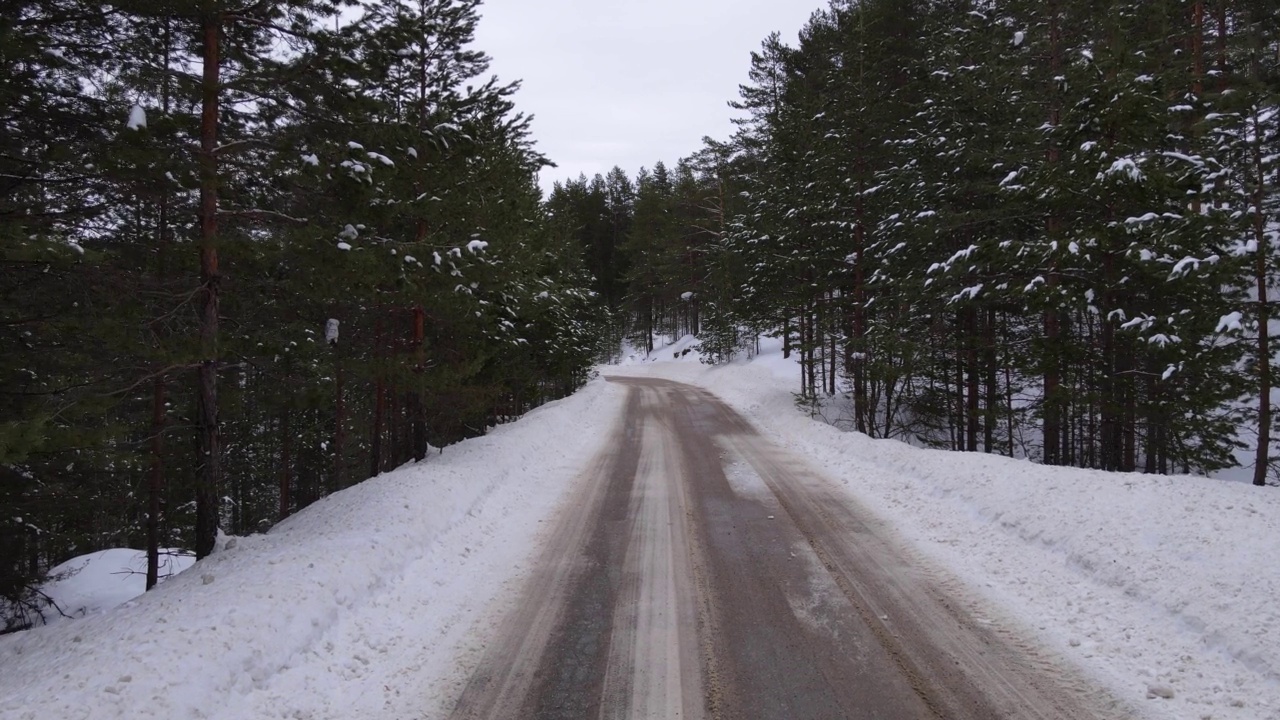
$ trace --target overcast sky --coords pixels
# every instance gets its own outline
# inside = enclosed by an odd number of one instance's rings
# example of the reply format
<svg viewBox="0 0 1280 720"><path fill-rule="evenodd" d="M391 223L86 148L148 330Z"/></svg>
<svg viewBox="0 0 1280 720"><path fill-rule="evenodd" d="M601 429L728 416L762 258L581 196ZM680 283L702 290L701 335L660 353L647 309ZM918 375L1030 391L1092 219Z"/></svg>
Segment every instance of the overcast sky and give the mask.
<svg viewBox="0 0 1280 720"><path fill-rule="evenodd" d="M737 87L746 81L751 54L771 31L779 31L790 45L813 11L826 6L826 0L484 0L476 46L493 57L492 69L503 81L523 80L523 88L516 98L518 110L535 115L533 134L539 150L560 166L543 171L542 184L548 190L554 180L606 172L616 164L632 175L642 166L651 167L659 158L670 164L700 148L703 135L725 140L733 131L727 102L737 98Z"/></svg>

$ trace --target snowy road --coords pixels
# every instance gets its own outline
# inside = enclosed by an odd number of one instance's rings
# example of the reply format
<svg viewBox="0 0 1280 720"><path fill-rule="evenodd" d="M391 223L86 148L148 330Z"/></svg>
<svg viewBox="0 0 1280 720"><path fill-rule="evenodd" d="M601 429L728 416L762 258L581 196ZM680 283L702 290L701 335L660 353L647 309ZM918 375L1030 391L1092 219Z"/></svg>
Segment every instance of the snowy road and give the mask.
<svg viewBox="0 0 1280 720"><path fill-rule="evenodd" d="M929 574L905 561L884 528L807 466L761 437L745 420L705 390L661 379L613 378L629 387L619 434L582 475L573 501L563 510L525 593L463 691L454 718L741 718L791 720L814 718L1102 718L1107 699L1024 643L947 597Z"/></svg>

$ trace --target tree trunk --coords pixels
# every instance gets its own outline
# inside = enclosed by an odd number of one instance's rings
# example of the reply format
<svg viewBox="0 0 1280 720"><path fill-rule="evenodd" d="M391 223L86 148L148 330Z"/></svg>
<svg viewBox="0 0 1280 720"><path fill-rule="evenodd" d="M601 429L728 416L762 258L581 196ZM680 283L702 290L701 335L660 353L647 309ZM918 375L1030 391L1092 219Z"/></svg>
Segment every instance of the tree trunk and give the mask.
<svg viewBox="0 0 1280 720"><path fill-rule="evenodd" d="M1132 372L1134 361L1131 347L1127 347L1122 350L1125 364L1120 382L1123 395L1122 437L1123 451L1121 470L1125 472L1135 472L1137 465L1137 423L1136 388Z"/></svg>
<svg viewBox="0 0 1280 720"><path fill-rule="evenodd" d="M1205 11L1204 0L1194 0L1192 4L1192 26L1190 42L1190 50L1192 65L1191 93L1198 102L1204 90L1203 80L1205 71L1204 54L1204 21ZM1186 123L1185 133L1194 143L1198 132L1199 122L1203 120L1203 114L1193 115L1189 113L1185 117ZM1191 198L1190 207L1193 216L1199 216L1202 211L1201 198L1197 195Z"/></svg>
<svg viewBox="0 0 1280 720"><path fill-rule="evenodd" d="M403 444L401 436L401 414L399 389L393 381L388 387L386 393L387 443L387 449L379 472L385 472L399 465L403 457Z"/></svg>
<svg viewBox="0 0 1280 720"><path fill-rule="evenodd" d="M333 348L335 371L335 422L333 438L331 491L337 491L343 489L344 483L345 412L343 367L339 345L334 343Z"/></svg>
<svg viewBox="0 0 1280 720"><path fill-rule="evenodd" d="M1144 445L1144 472L1148 474L1156 474L1158 467L1158 462L1160 430L1161 423L1159 405L1159 398L1160 390L1157 378L1158 367L1154 360L1149 359L1147 363L1145 383L1147 403L1146 424L1146 441Z"/></svg>
<svg viewBox="0 0 1280 720"><path fill-rule="evenodd" d="M164 430L166 414L167 379L160 373L153 382L153 411L151 431L151 464L148 487L147 562L146 590L150 590L158 584L160 532L160 516L163 502L164 476L163 456ZM157 284L163 283L168 276L169 226L169 195L167 191L160 196L158 218L156 272ZM163 28L163 50L161 60L165 71L161 87L162 111L167 118L170 111L170 63L171 41L170 20L165 18Z"/></svg>
<svg viewBox="0 0 1280 720"><path fill-rule="evenodd" d="M809 303L807 300L802 311L801 332L801 342L802 372L806 378L805 387L805 395L811 399L816 398L816 380L814 360L815 347L814 340L814 316L810 309Z"/></svg>
<svg viewBox="0 0 1280 720"><path fill-rule="evenodd" d="M965 352L963 334L963 328L960 313L957 313L954 351L955 369L955 394L953 407L955 415L953 423L955 430L954 449L960 451L966 451L967 447L965 411L966 407L965 390Z"/></svg>
<svg viewBox="0 0 1280 720"><path fill-rule="evenodd" d="M829 372L830 382L829 393L833 396L838 392L837 373L837 364L838 352L837 339L838 333L833 331L830 336L829 351ZM838 322L833 311L831 323L834 327ZM829 295L829 302L833 302L833 298Z"/></svg>
<svg viewBox="0 0 1280 720"><path fill-rule="evenodd" d="M1008 442L1007 440L1008 457L1013 458L1015 454L1014 425L1015 414L1014 401L1014 392L1012 382L1012 369L1013 361L1011 357L1012 353L1006 351L1004 367L1005 379L1005 394ZM1008 313L1006 313L1004 328L1005 347L1010 348Z"/></svg>
<svg viewBox="0 0 1280 720"><path fill-rule="evenodd" d="M1117 386L1116 371L1115 329L1112 321L1106 318L1105 313L1110 306L1105 304L1101 330L1101 346L1102 362L1100 390L1101 436L1101 468L1112 472L1121 468L1121 461L1119 390Z"/></svg>
<svg viewBox="0 0 1280 720"><path fill-rule="evenodd" d="M381 473L382 466L382 450L384 417L386 398L386 391L384 371L380 364L380 360L383 356L383 326L382 309L379 305L376 310L373 354L375 358L375 386L374 413L370 441L370 462L369 477L374 477Z"/></svg>
<svg viewBox="0 0 1280 720"><path fill-rule="evenodd" d="M1198 99L1203 93L1203 78L1205 70L1203 52L1205 7L1204 0L1195 0L1192 4L1192 29L1191 44L1192 66L1192 92Z"/></svg>
<svg viewBox="0 0 1280 720"><path fill-rule="evenodd" d="M653 309L653 301L650 297L646 303L646 322L645 326L646 330L646 354L651 355L654 349L653 340L654 324Z"/></svg>
<svg viewBox="0 0 1280 720"><path fill-rule="evenodd" d="M996 356L996 311L994 307L988 307L983 333L984 343L983 369L985 373L985 394L983 420L984 438L984 453L995 453L995 431L997 424L997 409L999 405L998 370Z"/></svg>
<svg viewBox="0 0 1280 720"><path fill-rule="evenodd" d="M199 332L202 360L197 371L197 394L198 474L195 491L196 520L195 527L195 550L197 559L208 556L214 550L219 523L219 489L221 482L221 453L219 433L217 377L219 368L219 289L221 277L218 262L217 234L218 188L218 163L216 153L219 120L220 78L220 42L221 14L214 13L203 20L203 56L200 174L201 228L199 252L200 256L201 288L199 295Z"/></svg>
<svg viewBox="0 0 1280 720"><path fill-rule="evenodd" d="M1227 46L1228 34L1227 27L1228 7L1231 0L1216 0L1216 25L1217 57L1216 68L1218 72L1217 81L1217 87L1219 91L1225 90L1228 85L1227 70Z"/></svg>
<svg viewBox="0 0 1280 720"><path fill-rule="evenodd" d="M1256 186L1253 194L1254 214L1254 239L1257 245L1254 266L1257 300L1257 319L1258 325L1257 358L1259 378L1258 423L1258 437L1255 455L1254 486L1265 486L1269 467L1269 450L1272 419L1270 396L1272 391L1271 360L1269 340L1268 269L1269 242L1266 231L1266 224L1262 209L1265 198L1265 171L1262 154L1262 130L1255 115L1255 138L1253 146L1255 177Z"/></svg>
<svg viewBox="0 0 1280 720"><path fill-rule="evenodd" d="M278 516L279 520L284 520L290 514L291 506L291 488L293 484L292 469L293 469L292 450L291 412L286 408L283 413L280 423L282 453L279 480L279 503Z"/></svg>
<svg viewBox="0 0 1280 720"><path fill-rule="evenodd" d="M885 393L885 413L884 418L883 433L881 437L888 438L892 436L892 423L895 413L895 396L898 380L896 372L884 381ZM876 427L874 414L868 424L868 429L874 430Z"/></svg>
<svg viewBox="0 0 1280 720"><path fill-rule="evenodd" d="M867 376L866 371L868 352L866 337L868 332L866 308L865 265L866 223L864 172L865 159L860 154L858 191L856 202L854 289L853 300L853 333L852 344L854 351L852 358L852 369L854 392L854 409L856 429L865 434L868 430L868 421L873 411L868 407Z"/></svg>
<svg viewBox="0 0 1280 720"><path fill-rule="evenodd" d="M1048 465L1058 465L1063 463L1061 439L1064 433L1062 419L1060 349L1059 313L1053 305L1057 302L1058 279L1055 265L1049 271L1045 288L1050 306L1044 312L1045 345L1043 351L1043 412L1044 422L1043 433L1044 455L1043 462ZM1050 91L1049 126L1058 127L1061 113L1056 78L1061 75L1061 60L1059 14L1059 4L1056 0L1050 3ZM1046 152L1047 163L1052 166L1058 162L1060 152L1051 139ZM1058 220L1050 214L1045 220L1046 232L1051 240L1056 234Z"/></svg>
<svg viewBox="0 0 1280 720"><path fill-rule="evenodd" d="M826 368L825 346L826 348L824 300L823 295L818 295L814 300L815 313L813 343L813 359L817 366L818 381L825 395L828 383Z"/></svg>
<svg viewBox="0 0 1280 720"><path fill-rule="evenodd" d="M422 392L421 374L424 370L425 354L424 342L425 338L425 313L423 307L414 307L414 327L413 346L415 350L415 377L414 386L411 390L412 402L411 410L412 414L413 454L414 459L419 462L425 459L427 446L426 435L425 413Z"/></svg>
<svg viewBox="0 0 1280 720"><path fill-rule="evenodd" d="M1059 314L1055 309L1051 308L1045 312L1044 385L1044 463L1048 465L1062 464L1062 454L1061 439L1063 434L1061 392ZM1052 275L1046 286L1050 290L1056 286Z"/></svg>
<svg viewBox="0 0 1280 720"><path fill-rule="evenodd" d="M962 331L967 336L964 340L966 349L965 356L967 379L967 422L966 431L967 451L974 452L978 449L978 435L980 416L980 374L978 364L978 342L977 311L971 307L964 312L965 323Z"/></svg>
<svg viewBox="0 0 1280 720"><path fill-rule="evenodd" d="M153 380L153 409L151 429L151 464L148 487L148 514L146 526L147 536L147 564L146 589L150 590L158 584L160 533L160 516L164 481L163 458L163 435L166 416L166 381L162 375Z"/></svg>

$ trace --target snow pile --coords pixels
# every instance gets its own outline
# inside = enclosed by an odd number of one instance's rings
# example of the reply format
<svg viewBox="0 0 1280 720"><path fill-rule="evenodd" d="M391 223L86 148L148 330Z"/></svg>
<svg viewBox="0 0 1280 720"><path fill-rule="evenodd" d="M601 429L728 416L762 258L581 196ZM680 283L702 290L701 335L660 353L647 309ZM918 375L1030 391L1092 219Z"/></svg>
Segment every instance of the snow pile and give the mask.
<svg viewBox="0 0 1280 720"><path fill-rule="evenodd" d="M698 349L699 343L696 337L689 335L685 335L669 345L656 341L653 352L646 352L644 347L637 348L630 346L624 346L620 363L625 366L640 363L650 363L660 361L670 361L677 360L684 361L697 365L702 361Z"/></svg>
<svg viewBox="0 0 1280 720"><path fill-rule="evenodd" d="M1076 664L1120 699L1161 720L1280 720L1280 551L1280 493L1234 482L1195 477L1164 477L1047 467L996 456L928 450L839 430L797 411L792 393L799 383L794 359L784 361L774 348L751 362L716 367L672 361L666 349L653 354L662 361L612 369L605 372L665 377L706 387L751 419L759 429L845 486L854 498L888 521L945 582L956 581L989 615L1023 628L1050 650Z"/></svg>
<svg viewBox="0 0 1280 720"><path fill-rule="evenodd" d="M102 614L0 638L0 717L10 720L54 718L407 718L438 717L481 653L499 614L512 602L538 541L540 528L606 437L620 409L621 388L596 380L574 397L538 409L520 421L327 498L263 535L229 540L220 551L133 602Z"/></svg>
<svg viewBox="0 0 1280 720"><path fill-rule="evenodd" d="M49 574L52 579L41 588L41 592L53 605L43 610L45 624L51 624L71 618L78 618L102 613L134 599L145 592L147 561L146 551L123 548L115 548L92 553L75 558L53 568ZM175 549L161 550L158 577L161 582L191 567L194 562L194 556L181 553Z"/></svg>

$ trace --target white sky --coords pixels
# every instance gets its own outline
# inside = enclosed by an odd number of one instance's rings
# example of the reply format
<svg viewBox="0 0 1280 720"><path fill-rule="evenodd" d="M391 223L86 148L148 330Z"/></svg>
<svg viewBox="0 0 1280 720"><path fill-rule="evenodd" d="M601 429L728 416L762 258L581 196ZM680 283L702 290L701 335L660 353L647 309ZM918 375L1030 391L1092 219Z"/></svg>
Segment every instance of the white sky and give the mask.
<svg viewBox="0 0 1280 720"><path fill-rule="evenodd" d="M491 70L504 81L523 80L523 88L515 99L518 110L535 116L532 131L539 150L560 166L543 171L542 186L549 190L554 180L606 172L616 164L631 174L662 159L669 165L699 149L703 135L725 140L733 131L728 101L736 99L738 86L746 82L751 54L771 31L779 31L791 45L812 12L827 5L827 0L484 0L476 46L493 57Z"/></svg>

